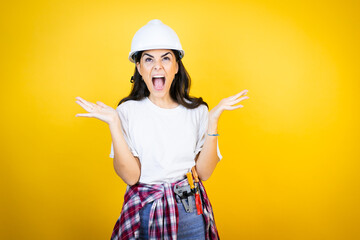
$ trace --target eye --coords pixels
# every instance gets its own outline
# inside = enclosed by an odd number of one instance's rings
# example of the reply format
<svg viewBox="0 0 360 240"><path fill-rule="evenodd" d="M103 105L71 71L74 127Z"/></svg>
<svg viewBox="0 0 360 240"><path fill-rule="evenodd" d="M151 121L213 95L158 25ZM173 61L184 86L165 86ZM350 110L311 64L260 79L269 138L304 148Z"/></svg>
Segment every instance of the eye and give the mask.
<svg viewBox="0 0 360 240"><path fill-rule="evenodd" d="M152 60L152 58L147 57L146 59L145 57L145 62L151 62Z"/></svg>
<svg viewBox="0 0 360 240"><path fill-rule="evenodd" d="M166 57L163 58L164 61L170 61L170 58L166 56Z"/></svg>

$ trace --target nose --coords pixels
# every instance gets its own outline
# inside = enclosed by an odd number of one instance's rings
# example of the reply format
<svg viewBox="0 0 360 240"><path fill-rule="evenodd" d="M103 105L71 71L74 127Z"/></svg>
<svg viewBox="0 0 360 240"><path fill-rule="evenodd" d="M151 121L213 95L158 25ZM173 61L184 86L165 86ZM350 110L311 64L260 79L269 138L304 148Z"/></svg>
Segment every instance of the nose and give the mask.
<svg viewBox="0 0 360 240"><path fill-rule="evenodd" d="M163 68L162 63L160 58L159 60L155 61L154 68L156 70L158 70L162 68L162 66Z"/></svg>

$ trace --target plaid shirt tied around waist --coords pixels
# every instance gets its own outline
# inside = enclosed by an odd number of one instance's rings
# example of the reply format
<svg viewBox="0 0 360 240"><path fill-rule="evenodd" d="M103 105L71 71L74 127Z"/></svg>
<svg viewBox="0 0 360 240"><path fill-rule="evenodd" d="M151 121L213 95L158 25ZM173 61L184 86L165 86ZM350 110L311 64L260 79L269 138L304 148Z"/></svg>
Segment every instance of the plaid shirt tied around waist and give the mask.
<svg viewBox="0 0 360 240"><path fill-rule="evenodd" d="M132 240L139 239L140 220L140 216L139 212L143 206L148 203L153 202L150 212L149 221L149 239L157 239L176 240L177 238L178 225L179 219L176 199L173 190L174 185L178 184L179 186L188 185L187 178L174 183L154 184L136 184L127 188L124 198L124 202L120 216L115 225L112 233L111 240ZM219 239L219 237L215 222L211 204L209 200L204 187L201 181L199 181L200 194L202 201L203 209L203 213L206 229L206 240L212 240Z"/></svg>

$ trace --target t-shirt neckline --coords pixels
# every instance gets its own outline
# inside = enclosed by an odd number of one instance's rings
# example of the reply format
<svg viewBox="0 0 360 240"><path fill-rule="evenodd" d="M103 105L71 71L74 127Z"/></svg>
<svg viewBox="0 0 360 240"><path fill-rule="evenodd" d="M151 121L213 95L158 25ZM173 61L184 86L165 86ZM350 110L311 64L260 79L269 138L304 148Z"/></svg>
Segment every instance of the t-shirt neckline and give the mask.
<svg viewBox="0 0 360 240"><path fill-rule="evenodd" d="M154 109L160 112L174 113L179 111L180 110L182 105L180 103L177 107L173 108L162 108L158 106L149 99L149 97L147 97L145 98L148 103L148 105L149 105Z"/></svg>

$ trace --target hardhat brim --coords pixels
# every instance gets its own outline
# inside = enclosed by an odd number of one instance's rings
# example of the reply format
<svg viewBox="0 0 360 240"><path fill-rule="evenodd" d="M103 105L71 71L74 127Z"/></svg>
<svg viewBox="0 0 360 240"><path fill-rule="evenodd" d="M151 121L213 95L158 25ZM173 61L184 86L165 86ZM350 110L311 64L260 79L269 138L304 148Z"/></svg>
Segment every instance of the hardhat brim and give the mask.
<svg viewBox="0 0 360 240"><path fill-rule="evenodd" d="M154 47L150 49L142 49L135 51L130 52L129 55L129 60L133 63L135 63L135 56L137 52L149 50L162 49L169 49L174 51L174 50L179 52L180 59L182 59L184 56L184 50L180 49L182 50L168 48L164 48L162 45L160 48L160 46L156 48L154 48Z"/></svg>

